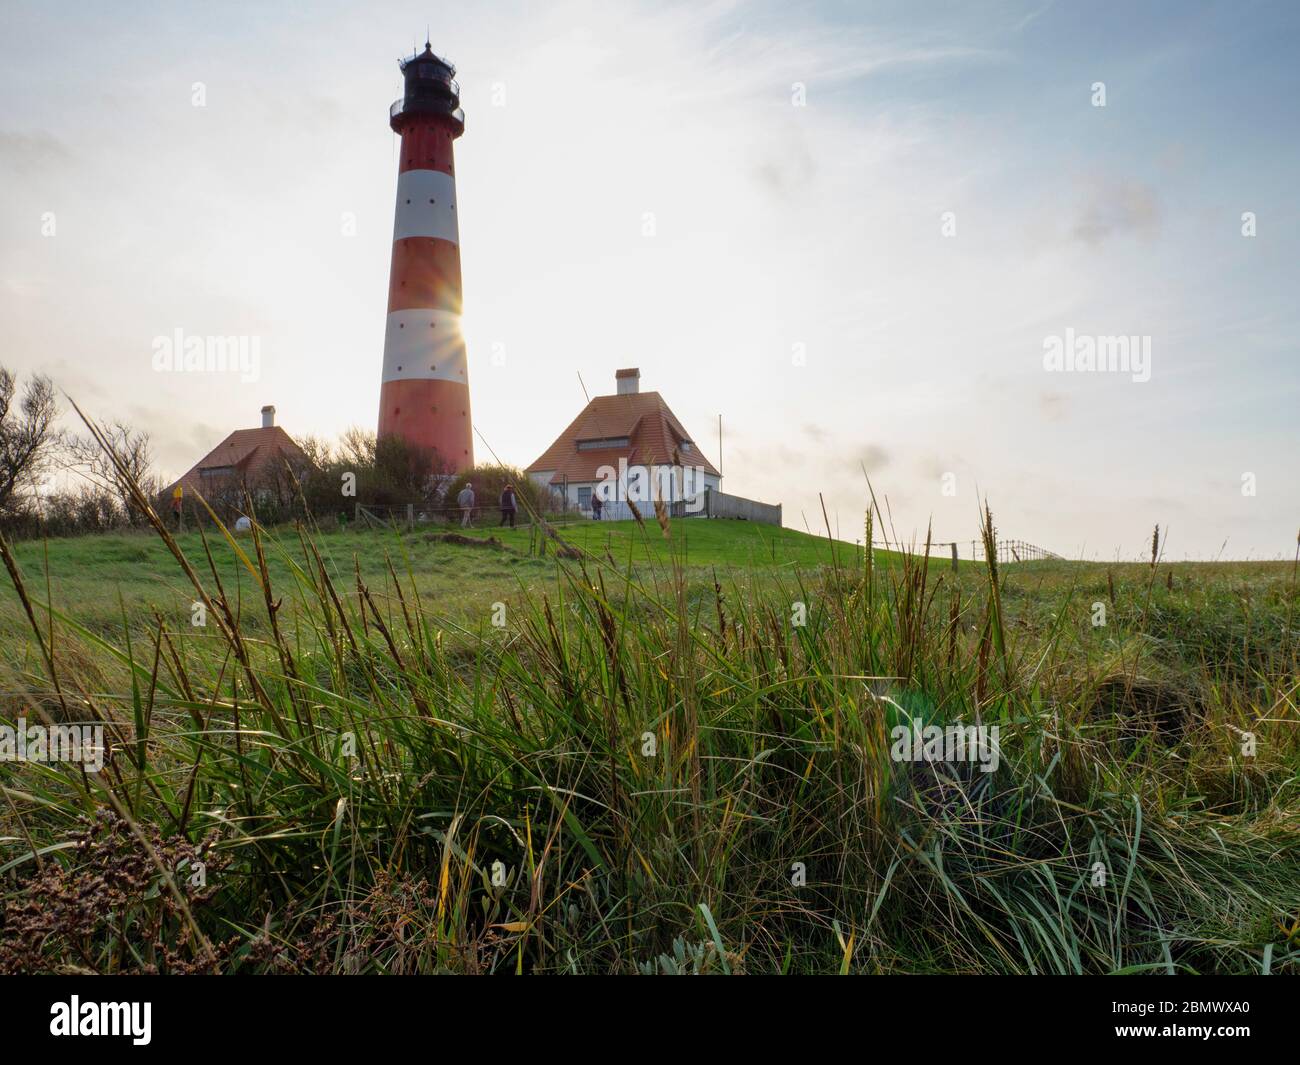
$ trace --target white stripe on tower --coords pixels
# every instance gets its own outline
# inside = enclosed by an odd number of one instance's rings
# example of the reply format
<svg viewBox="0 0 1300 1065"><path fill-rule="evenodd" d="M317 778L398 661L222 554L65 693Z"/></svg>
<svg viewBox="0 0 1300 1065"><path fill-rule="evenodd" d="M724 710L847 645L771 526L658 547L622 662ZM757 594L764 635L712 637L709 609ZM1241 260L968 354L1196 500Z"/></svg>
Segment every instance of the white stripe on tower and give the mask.
<svg viewBox="0 0 1300 1065"><path fill-rule="evenodd" d="M467 360L464 342L460 332L460 315L442 310L421 308L394 311L389 314L384 354L383 381L418 379L454 381L464 385L467 381Z"/></svg>
<svg viewBox="0 0 1300 1065"><path fill-rule="evenodd" d="M424 237L441 239L459 245L458 229L455 207L455 181L452 175L434 170L409 170L399 175L394 233L394 241L410 237Z"/></svg>

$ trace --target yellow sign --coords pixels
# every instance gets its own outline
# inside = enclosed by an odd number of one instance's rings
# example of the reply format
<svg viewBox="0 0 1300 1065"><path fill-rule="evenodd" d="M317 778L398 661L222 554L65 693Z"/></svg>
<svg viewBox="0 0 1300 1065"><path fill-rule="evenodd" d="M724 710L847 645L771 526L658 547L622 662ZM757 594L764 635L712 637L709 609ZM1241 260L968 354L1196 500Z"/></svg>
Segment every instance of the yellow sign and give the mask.
<svg viewBox="0 0 1300 1065"><path fill-rule="evenodd" d="M174 488L173 495L173 499L178 500L183 499L183 487L178 485L178 486Z"/></svg>

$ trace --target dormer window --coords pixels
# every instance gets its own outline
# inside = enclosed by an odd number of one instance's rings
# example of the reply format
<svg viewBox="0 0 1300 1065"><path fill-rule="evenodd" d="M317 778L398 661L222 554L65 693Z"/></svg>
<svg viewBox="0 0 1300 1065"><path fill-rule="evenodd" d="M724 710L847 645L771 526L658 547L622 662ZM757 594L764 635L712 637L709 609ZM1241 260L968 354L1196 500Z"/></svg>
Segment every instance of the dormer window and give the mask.
<svg viewBox="0 0 1300 1065"><path fill-rule="evenodd" d="M618 437L594 438L576 441L578 451L600 450L626 448L630 446L630 437Z"/></svg>

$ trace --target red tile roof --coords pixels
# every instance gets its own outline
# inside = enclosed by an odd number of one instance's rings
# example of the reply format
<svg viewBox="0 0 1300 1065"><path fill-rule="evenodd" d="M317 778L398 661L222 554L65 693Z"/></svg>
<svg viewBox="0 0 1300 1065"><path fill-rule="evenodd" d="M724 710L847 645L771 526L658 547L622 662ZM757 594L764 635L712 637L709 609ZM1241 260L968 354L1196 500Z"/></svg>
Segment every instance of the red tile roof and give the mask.
<svg viewBox="0 0 1300 1065"><path fill-rule="evenodd" d="M200 470L232 468L234 476L251 487L264 479L271 479L283 472L283 467L286 460L300 467L308 465L310 460L281 426L235 430L177 481L168 486L167 495L179 484L185 488L187 495L196 490L202 494L206 490Z"/></svg>
<svg viewBox="0 0 1300 1065"><path fill-rule="evenodd" d="M626 458L630 465L676 465L702 468L707 475L720 476L656 391L602 396L593 399L545 452L526 469L530 473L553 471L551 483L596 481L600 466L617 466L619 458ZM597 450L578 450L578 441L628 438L629 446L604 448ZM680 446L689 441L693 445L688 452Z"/></svg>

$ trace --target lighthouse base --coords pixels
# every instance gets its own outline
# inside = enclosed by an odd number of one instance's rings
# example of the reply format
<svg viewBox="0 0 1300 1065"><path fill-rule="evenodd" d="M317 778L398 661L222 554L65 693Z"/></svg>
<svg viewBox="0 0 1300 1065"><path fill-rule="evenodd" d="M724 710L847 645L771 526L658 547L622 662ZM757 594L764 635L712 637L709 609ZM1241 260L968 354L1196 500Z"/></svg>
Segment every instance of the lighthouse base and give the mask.
<svg viewBox="0 0 1300 1065"><path fill-rule="evenodd" d="M414 447L430 449L436 453L439 472L461 472L473 466L473 449L468 387L458 382L433 379L409 379L386 382L382 385L378 426L378 437L398 436Z"/></svg>

